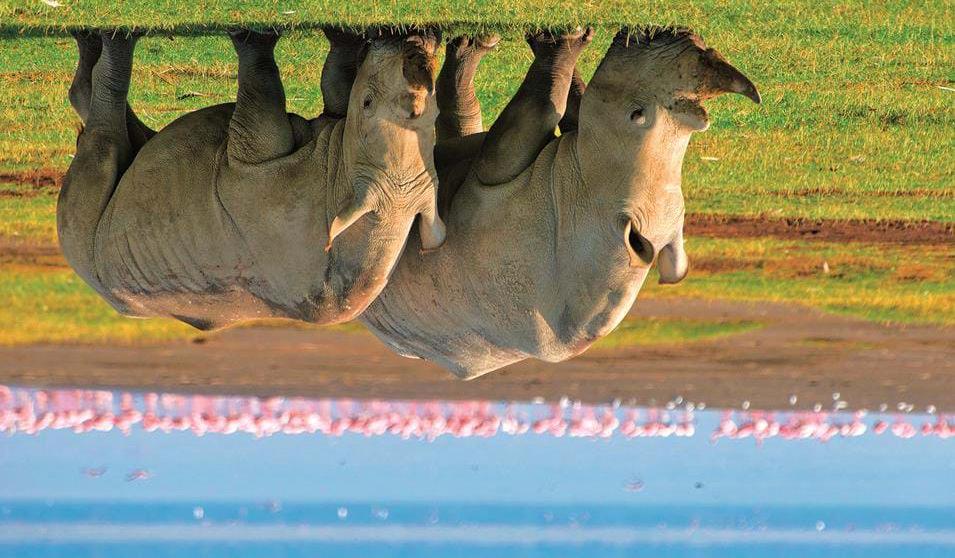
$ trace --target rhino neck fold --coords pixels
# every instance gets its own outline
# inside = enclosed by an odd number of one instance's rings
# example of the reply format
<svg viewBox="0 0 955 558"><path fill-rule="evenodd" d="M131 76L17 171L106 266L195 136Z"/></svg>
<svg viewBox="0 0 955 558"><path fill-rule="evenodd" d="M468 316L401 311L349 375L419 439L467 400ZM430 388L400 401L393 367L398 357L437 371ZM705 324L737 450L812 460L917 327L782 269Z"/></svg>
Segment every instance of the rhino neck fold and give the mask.
<svg viewBox="0 0 955 558"><path fill-rule="evenodd" d="M576 154L585 192L600 192L605 199L617 201L627 199L636 192L646 191L651 185L660 184L677 187L681 184L682 163L689 141L689 134L675 133L660 126L649 130L640 136L628 138L610 138L596 130L581 126L576 139Z"/></svg>
<svg viewBox="0 0 955 558"><path fill-rule="evenodd" d="M329 222L337 213L354 196L355 171L360 151L360 131L354 119L350 120L346 117L335 132L336 139L339 145L337 151L337 168L334 175L334 180L327 210L329 214ZM328 168L336 168L332 166Z"/></svg>

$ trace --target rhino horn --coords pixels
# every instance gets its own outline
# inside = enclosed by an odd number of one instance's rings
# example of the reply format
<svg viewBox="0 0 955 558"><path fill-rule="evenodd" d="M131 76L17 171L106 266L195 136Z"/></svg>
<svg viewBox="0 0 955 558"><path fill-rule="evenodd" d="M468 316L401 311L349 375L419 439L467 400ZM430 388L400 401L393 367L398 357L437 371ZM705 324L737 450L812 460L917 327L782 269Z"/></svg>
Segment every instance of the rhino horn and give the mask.
<svg viewBox="0 0 955 558"><path fill-rule="evenodd" d="M350 204L339 212L333 220L330 226L328 236L328 241L325 247L326 253L331 250L333 241L344 231L360 219L364 215L375 210L376 206L376 202L368 187L360 187L356 189L354 197Z"/></svg>
<svg viewBox="0 0 955 558"><path fill-rule="evenodd" d="M728 62L720 53L713 49L708 49L705 53L705 64L709 73L708 79L710 92L713 96L725 93L737 93L745 96L757 104L761 103L761 97L754 83L740 71Z"/></svg>
<svg viewBox="0 0 955 558"><path fill-rule="evenodd" d="M659 283L664 284L674 284L680 282L687 275L689 266L688 259L684 247L684 241L681 227L673 240L662 248L659 254L657 262L659 275Z"/></svg>
<svg viewBox="0 0 955 558"><path fill-rule="evenodd" d="M438 214L436 200L432 200L420 214L419 229L421 240L421 248L422 252L429 252L441 246L444 242L446 238L446 227L442 220Z"/></svg>

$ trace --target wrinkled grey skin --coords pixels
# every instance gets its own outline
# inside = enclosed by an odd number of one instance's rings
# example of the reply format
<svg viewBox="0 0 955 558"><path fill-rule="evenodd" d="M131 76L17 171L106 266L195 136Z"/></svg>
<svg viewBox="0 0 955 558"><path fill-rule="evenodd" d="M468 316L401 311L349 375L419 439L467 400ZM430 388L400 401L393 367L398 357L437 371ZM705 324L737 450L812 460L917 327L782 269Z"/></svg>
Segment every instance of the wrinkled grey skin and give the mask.
<svg viewBox="0 0 955 558"><path fill-rule="evenodd" d="M281 317L326 324L350 320L364 310L384 286L404 246L416 216L420 215L421 245L433 250L444 241L444 227L436 213L436 174L433 161L434 126L437 110L433 91L435 38L428 34L399 37L380 35L368 42L348 33L328 30L332 48L321 77L326 111L313 121L286 112L284 92L272 53L279 36L240 31L231 34L239 59L237 103L209 107L181 117L157 134L143 127L126 103L136 36L77 34L81 57L70 98L85 124L58 203L58 230L64 255L77 272L120 312L133 316L171 316L205 330L252 318Z"/></svg>
<svg viewBox="0 0 955 558"><path fill-rule="evenodd" d="M529 38L536 57L519 92L487 133L441 138L435 154L442 185L440 204L448 227L448 242L438 251L424 255L410 242L388 286L360 318L377 336L401 354L435 361L462 378L472 378L528 357L554 362L573 357L613 330L629 310L653 262L657 261L662 282L678 282L688 272L682 233L684 205L681 189L681 165L691 133L707 128L707 115L700 102L724 92L741 93L759 102L754 84L687 30L645 29L618 34L589 85L584 85L574 67L577 56L590 39L590 32L554 37L543 35ZM559 122L563 135L553 136Z"/></svg>

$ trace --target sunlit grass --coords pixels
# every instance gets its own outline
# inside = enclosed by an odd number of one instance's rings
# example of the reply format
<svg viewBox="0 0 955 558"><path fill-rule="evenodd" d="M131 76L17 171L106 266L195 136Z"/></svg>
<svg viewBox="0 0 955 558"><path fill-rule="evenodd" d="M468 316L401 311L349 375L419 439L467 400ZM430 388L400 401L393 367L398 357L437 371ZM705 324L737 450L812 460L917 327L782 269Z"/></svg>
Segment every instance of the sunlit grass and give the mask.
<svg viewBox="0 0 955 558"><path fill-rule="evenodd" d="M0 345L16 345L36 343L103 343L136 344L175 340L205 338L218 332L202 332L176 320L161 318L138 319L121 316L69 269L44 266L14 265L0 265L0 325ZM307 329L315 329L319 326L286 320L260 320L244 324L240 327L273 327ZM358 322L324 327L335 331L362 333L366 331Z"/></svg>
<svg viewBox="0 0 955 558"><path fill-rule="evenodd" d="M691 266L690 275L678 286L659 286L651 277L641 293L641 297L688 297L796 303L833 312L884 322L955 325L955 261L949 246L903 245L886 245L793 241L770 239L720 239L692 238L687 243Z"/></svg>
<svg viewBox="0 0 955 558"><path fill-rule="evenodd" d="M186 3L169 0L61 0L62 6L0 1L0 173L43 168L64 172L74 151L78 121L66 98L77 54L72 39L63 35L67 26L145 26L155 31L138 45L130 101L146 124L158 129L191 110L234 99L236 58L222 29L233 24L293 26L277 49L290 111L313 117L321 111L320 74L327 46L316 26L326 21L354 25L391 22L442 24L447 35L466 30L497 28L506 36L499 49L486 58L475 81L488 126L515 92L531 59L520 29L542 25L600 23L595 43L582 55L580 66L586 77L594 71L618 23L681 23L693 26L759 85L765 103L759 107L732 95L710 102L712 129L693 138L683 167L687 212L829 218L955 221L955 91L955 15L950 3L940 1L861 3L783 1L591 2L512 0L505 2L466 0L385 3L287 0L269 3L209 0ZM879 245L750 239L728 240L691 238L688 243L692 269L689 278L676 287L662 287L649 280L640 297L691 297L789 302L878 321L955 325L955 264L949 247ZM172 320L135 320L119 316L66 268L16 265L0 268L0 343L67 342L142 342L187 338L199 333ZM55 242L55 189L0 183L0 238L46 245ZM659 321L630 323L602 343L702 339L760 326L744 322ZM156 30L189 34L171 39Z"/></svg>
<svg viewBox="0 0 955 558"><path fill-rule="evenodd" d="M47 189L39 190L27 185L7 184L0 182L0 236L40 243L52 243L56 241L55 204L56 198L54 192Z"/></svg>
<svg viewBox="0 0 955 558"><path fill-rule="evenodd" d="M158 319L142 320L122 317L70 270L13 266L1 266L0 273L0 296L3 301L0 307L0 345L10 345L35 343L82 342L104 342L125 343L190 338L198 333L187 325L172 320Z"/></svg>
<svg viewBox="0 0 955 558"><path fill-rule="evenodd" d="M0 345L15 345L35 343L145 343L210 336L172 319L135 319L121 316L68 269L47 268L11 265L0 267L0 288L5 304L0 306L0 323L17 325L0 328ZM614 333L598 342L596 346L602 348L614 348L678 343L716 338L760 328L761 323L745 321L711 321L649 318L637 320L626 320ZM314 329L318 327L289 321L265 320L246 325ZM362 334L367 331L358 323L333 326L336 331Z"/></svg>
<svg viewBox="0 0 955 558"><path fill-rule="evenodd" d="M955 32L944 24L945 2L870 6L821 5L798 1L756 5L692 2L673 6L555 2L556 11L534 8L528 2L400 3L341 6L336 3L290 3L235 9L232 2L171 3L138 1L120 5L96 0L68 2L58 11L37 3L10 20L30 27L138 22L163 28L187 25L206 33L227 21L275 21L281 11L293 11L289 20L362 22L404 16L409 22L430 13L435 21L505 22L506 40L486 59L476 81L488 126L517 88L532 57L513 29L548 17L572 23L587 15L594 21L639 20L696 22L708 39L759 84L765 102L758 107L739 97L729 96L711 102L712 128L694 138L685 161L684 188L689 212L807 217L955 220L955 159L949 154L955 138L955 94L950 90L955 74ZM0 50L0 169L67 168L75 145L77 119L65 99L77 55L69 37L26 37L3 40ZM218 30L217 35L201 37L148 37L139 42L131 102L146 123L158 129L188 111L235 98L235 57L228 39ZM279 44L278 57L292 111L311 117L321 112L320 73L327 46L320 33L312 28L290 32ZM592 73L606 49L612 30L603 27L579 63L585 76Z"/></svg>
<svg viewBox="0 0 955 558"><path fill-rule="evenodd" d="M593 348L614 349L638 346L673 344L716 339L736 334L760 329L764 324L752 321L676 319L650 318L628 319L621 323L611 334L595 343Z"/></svg>
<svg viewBox="0 0 955 558"><path fill-rule="evenodd" d="M44 3L6 2L0 5L0 19L8 32L57 32L72 26L119 26L200 34L223 29L236 24L259 26L310 27L328 23L359 26L373 24L436 24L450 31L492 28L507 31L529 27L592 24L614 26L622 23L641 24L650 22L687 24L713 32L747 31L752 35L768 35L785 31L803 30L806 38L826 44L843 35L853 39L867 39L874 35L890 40L921 32L943 35L945 18L951 8L942 0L916 2L844 3L833 1L779 0L773 3L745 0L728 3L718 0L692 0L676 3L622 0L587 1L561 0L406 0L351 2L336 0L284 0L276 2L249 2L241 0L196 0L188 3L175 0L129 0L119 3L108 0L61 0L54 7ZM819 33L820 28L836 32L831 34Z"/></svg>

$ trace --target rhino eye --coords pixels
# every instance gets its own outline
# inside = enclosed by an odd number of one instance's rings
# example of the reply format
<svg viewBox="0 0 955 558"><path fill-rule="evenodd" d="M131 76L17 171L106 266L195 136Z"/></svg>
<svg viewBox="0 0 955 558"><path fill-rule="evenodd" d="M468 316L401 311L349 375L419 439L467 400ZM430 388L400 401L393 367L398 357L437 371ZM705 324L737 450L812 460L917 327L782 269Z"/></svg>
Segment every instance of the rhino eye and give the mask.
<svg viewBox="0 0 955 558"><path fill-rule="evenodd" d="M633 111L630 115L630 120L639 125L643 125L646 120L644 113L644 110L641 106Z"/></svg>
<svg viewBox="0 0 955 558"><path fill-rule="evenodd" d="M363 102L363 108L367 109L371 107L373 101L371 95L367 95L369 96L366 96Z"/></svg>
<svg viewBox="0 0 955 558"><path fill-rule="evenodd" d="M652 264L655 253L653 245L631 224L628 228L627 241L628 246L632 254L636 255L642 262L648 265Z"/></svg>

